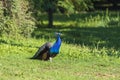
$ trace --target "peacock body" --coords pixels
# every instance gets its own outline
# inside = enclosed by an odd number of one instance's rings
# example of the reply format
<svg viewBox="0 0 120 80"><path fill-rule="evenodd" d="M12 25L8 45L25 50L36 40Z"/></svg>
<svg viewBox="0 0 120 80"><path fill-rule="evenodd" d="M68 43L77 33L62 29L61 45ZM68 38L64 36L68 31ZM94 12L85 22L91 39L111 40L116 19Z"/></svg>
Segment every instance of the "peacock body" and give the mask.
<svg viewBox="0 0 120 80"><path fill-rule="evenodd" d="M62 42L60 37L60 33L56 33L57 37L56 41L53 45L49 42L46 43L41 46L32 58L33 59L47 60L50 60L58 54L59 54L59 50Z"/></svg>

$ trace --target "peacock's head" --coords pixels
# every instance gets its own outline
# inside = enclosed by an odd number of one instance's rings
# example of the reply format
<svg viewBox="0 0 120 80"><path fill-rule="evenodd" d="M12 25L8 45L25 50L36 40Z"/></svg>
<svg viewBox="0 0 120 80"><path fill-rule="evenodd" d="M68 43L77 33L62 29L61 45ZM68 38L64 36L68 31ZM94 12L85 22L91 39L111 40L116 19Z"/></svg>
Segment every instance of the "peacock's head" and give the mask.
<svg viewBox="0 0 120 80"><path fill-rule="evenodd" d="M63 34L59 32L55 32L55 35L58 36L62 35Z"/></svg>

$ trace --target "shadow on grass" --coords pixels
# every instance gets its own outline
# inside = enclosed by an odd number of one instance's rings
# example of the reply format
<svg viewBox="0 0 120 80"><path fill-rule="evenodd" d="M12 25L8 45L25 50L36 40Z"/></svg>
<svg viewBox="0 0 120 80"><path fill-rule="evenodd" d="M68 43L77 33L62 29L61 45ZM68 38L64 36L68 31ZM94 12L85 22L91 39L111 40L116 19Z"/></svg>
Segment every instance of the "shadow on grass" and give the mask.
<svg viewBox="0 0 120 80"><path fill-rule="evenodd" d="M45 25L39 26L41 27L37 26L39 27L33 32L32 37L39 38L43 38L47 39L47 40L55 38L52 36L54 36L54 32L60 32L64 35L61 36L64 43L65 42L69 44L86 45L86 46L95 47L97 46L102 47L112 48L119 49L120 47L120 42L119 44L120 39L120 35L119 33L120 29L119 25L119 21L113 20L114 21L110 20L112 21L106 22L107 27L93 27L95 26L91 27L92 26L88 27L85 27L81 26L83 27L78 26L78 28L76 25L66 26L63 24L64 25L59 25L58 27L58 25L51 29L46 27ZM78 20L77 19L85 20L87 18L89 19L90 16L96 17L95 16L99 15L99 17L104 17L107 21L106 17L108 17L110 19L117 19L115 18L120 19L118 18L120 13L115 11L116 12L110 12L108 15L108 11L104 12L106 11L100 11L98 12L85 13L77 14L73 14L69 16L71 17L69 17L65 15L55 14L54 17L54 21L57 22L61 23L63 22L65 23L71 21L73 22ZM43 21L47 21L47 18L45 14L41 15L40 17ZM76 22L78 23L81 21ZM101 21L102 18L100 18ZM102 22L104 23L104 21ZM102 25L104 26L106 25ZM94 24L94 21L93 22ZM86 23L87 25L87 22Z"/></svg>
<svg viewBox="0 0 120 80"><path fill-rule="evenodd" d="M101 27L97 28L93 27L89 28L71 27L69 26L67 27L54 27L53 29L47 28L43 27L45 28L42 28L36 29L32 35L33 37L37 38L41 39L39 38L44 38L48 40L51 39L55 38L54 37L54 32L60 32L64 35L61 36L63 42L70 44L84 45L92 47L98 46L101 47L113 48L118 49L120 48L120 42L119 44L120 39L119 35L120 37L119 30L120 32L120 27L111 27L107 28Z"/></svg>
<svg viewBox="0 0 120 80"><path fill-rule="evenodd" d="M69 15L60 14L56 14L58 13L54 14L54 21L62 23L62 22L66 22L73 21L73 22L77 20L85 20L87 18L88 19L92 17L93 18L97 16L103 17L107 17L112 18L119 17L120 13L120 11L97 11L93 12L83 12L76 14L71 14L68 16ZM37 16L37 20L39 24L39 21L47 21L48 19L47 14L41 14L41 16L40 14L38 18ZM43 24L44 24L44 23L43 22Z"/></svg>
<svg viewBox="0 0 120 80"><path fill-rule="evenodd" d="M108 23L109 28L101 27L84 27L70 26L66 26L66 27L61 25L57 26L56 26L53 28L48 28L44 25L43 25L39 27L32 33L32 37L39 38L45 38L47 40L55 39L54 36L54 32L60 32L64 35L60 36L62 37L62 41L69 44L86 45L86 46L95 47L95 46L104 47L119 49L120 47L120 42L119 44L120 38L120 33L119 35L120 27L116 24L120 23L115 21L115 22L112 21ZM79 18L82 19L86 19L84 18L91 16L89 15L95 16L99 14L101 17L101 15L105 15L107 13L103 12L105 13L96 12L91 13L75 14L71 15L71 17L67 17L66 15L54 15L54 20L59 22L61 23L63 22L74 21ZM44 22L44 20L48 20L47 19L46 15L42 15L39 17L37 18L41 18ZM23 46L23 44L13 43L15 42L9 42L12 44L10 45ZM117 15L116 12L114 12L109 16L112 17L113 17ZM7 44L9 43L3 40L0 40L0 43L4 43Z"/></svg>

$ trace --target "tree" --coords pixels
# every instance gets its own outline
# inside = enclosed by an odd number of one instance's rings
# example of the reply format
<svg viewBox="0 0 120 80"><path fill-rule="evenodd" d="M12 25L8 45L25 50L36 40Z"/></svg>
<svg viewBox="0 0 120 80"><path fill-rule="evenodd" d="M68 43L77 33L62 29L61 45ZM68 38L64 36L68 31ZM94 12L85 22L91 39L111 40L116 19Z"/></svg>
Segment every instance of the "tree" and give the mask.
<svg viewBox="0 0 120 80"><path fill-rule="evenodd" d="M42 11L40 12L45 12L43 11L47 12L48 16L48 27L52 28L53 26L53 14L58 11L62 13L69 14L82 11L83 10L88 10L88 6L86 5L89 5L91 1L92 0L32 0L34 4L34 8L33 9L36 15L38 11L36 10ZM38 18L37 16L36 18Z"/></svg>
<svg viewBox="0 0 120 80"><path fill-rule="evenodd" d="M72 10L73 13L73 8L74 8L72 4L71 0L45 0L41 2L41 11L43 11L47 12L48 16L48 27L52 28L53 26L53 13L57 11L57 9L60 10L62 9L65 10L66 13L70 12ZM36 5L37 5L37 4L36 3ZM72 7L71 8L71 6L72 6ZM70 9L71 9L71 10L70 11Z"/></svg>
<svg viewBox="0 0 120 80"><path fill-rule="evenodd" d="M46 12L47 12L48 16L48 21L49 21L48 25L50 28L53 27L53 14L55 11L57 7L57 4L58 0L44 0L44 2L43 7Z"/></svg>
<svg viewBox="0 0 120 80"><path fill-rule="evenodd" d="M49 25L47 26L52 27L53 27L53 14L58 8L59 12L61 10L63 10L63 13L68 14L69 14L82 11L85 10L90 10L88 9L93 8L92 5L92 4L91 0L44 0L44 8L48 14L48 17Z"/></svg>

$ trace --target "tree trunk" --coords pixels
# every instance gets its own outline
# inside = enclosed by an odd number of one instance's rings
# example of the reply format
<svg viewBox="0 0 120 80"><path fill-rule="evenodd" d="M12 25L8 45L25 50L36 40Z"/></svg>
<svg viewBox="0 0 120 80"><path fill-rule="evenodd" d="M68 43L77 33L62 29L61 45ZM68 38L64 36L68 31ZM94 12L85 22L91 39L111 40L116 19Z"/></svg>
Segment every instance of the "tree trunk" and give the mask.
<svg viewBox="0 0 120 80"><path fill-rule="evenodd" d="M48 14L48 27L51 28L53 27L53 10L50 8L49 7Z"/></svg>

